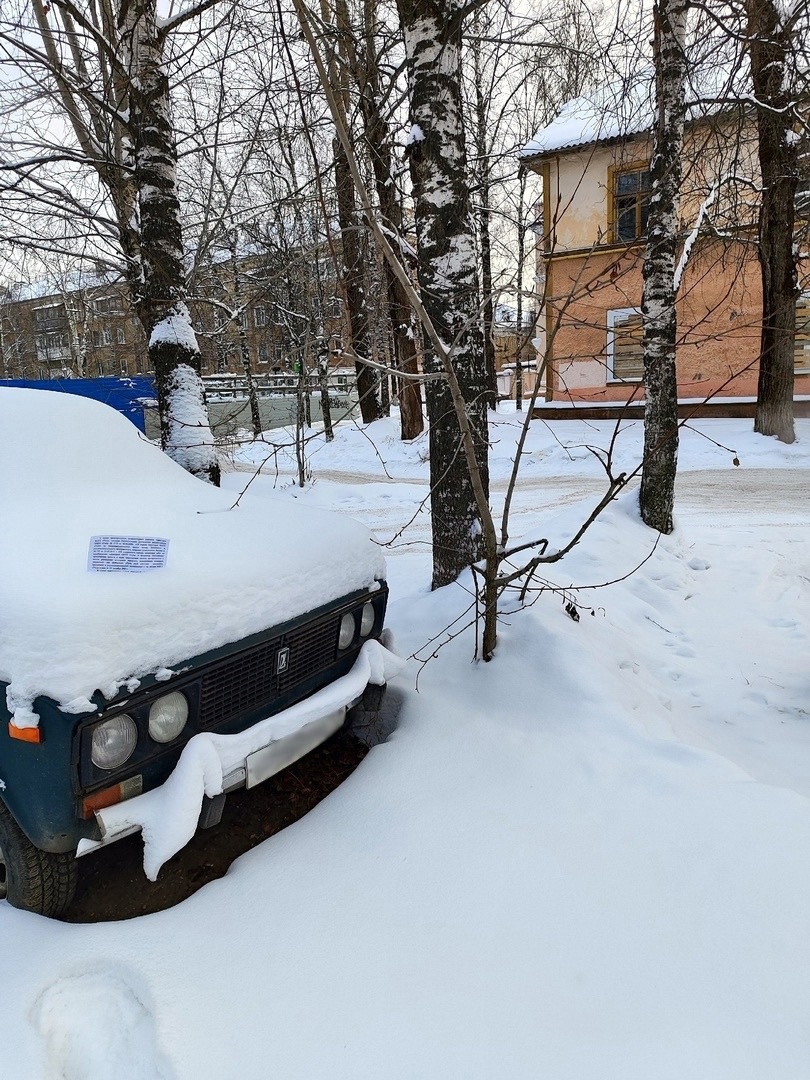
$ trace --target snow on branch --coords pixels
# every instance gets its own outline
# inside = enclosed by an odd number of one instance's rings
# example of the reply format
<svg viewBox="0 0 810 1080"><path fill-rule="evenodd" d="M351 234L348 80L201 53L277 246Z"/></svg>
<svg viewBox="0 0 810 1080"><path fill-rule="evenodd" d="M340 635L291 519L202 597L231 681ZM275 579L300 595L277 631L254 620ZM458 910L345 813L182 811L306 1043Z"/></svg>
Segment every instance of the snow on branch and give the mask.
<svg viewBox="0 0 810 1080"><path fill-rule="evenodd" d="M753 190L757 190L755 183L750 177L741 177L734 174L728 174L719 179L711 188L706 198L700 207L693 227L685 239L682 252L673 276L673 284L675 292L677 293L694 244L713 204L716 200L722 187L729 182L735 182L750 186Z"/></svg>

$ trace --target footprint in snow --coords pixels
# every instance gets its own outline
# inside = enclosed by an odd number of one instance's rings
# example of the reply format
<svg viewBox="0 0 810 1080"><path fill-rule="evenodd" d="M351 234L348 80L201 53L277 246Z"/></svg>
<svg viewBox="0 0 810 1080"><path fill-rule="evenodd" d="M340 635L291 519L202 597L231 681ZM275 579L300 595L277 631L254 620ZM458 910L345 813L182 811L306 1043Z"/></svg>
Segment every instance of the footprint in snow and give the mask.
<svg viewBox="0 0 810 1080"><path fill-rule="evenodd" d="M687 658L693 658L697 656L695 649L686 644L678 644L674 650L676 655Z"/></svg>
<svg viewBox="0 0 810 1080"><path fill-rule="evenodd" d="M45 1043L49 1069L46 1080L153 1080L175 1080L175 1074L158 1045L155 1018L142 1000L146 995L133 989L131 978L122 970L100 968L57 979L40 994L31 1011L32 1022Z"/></svg>

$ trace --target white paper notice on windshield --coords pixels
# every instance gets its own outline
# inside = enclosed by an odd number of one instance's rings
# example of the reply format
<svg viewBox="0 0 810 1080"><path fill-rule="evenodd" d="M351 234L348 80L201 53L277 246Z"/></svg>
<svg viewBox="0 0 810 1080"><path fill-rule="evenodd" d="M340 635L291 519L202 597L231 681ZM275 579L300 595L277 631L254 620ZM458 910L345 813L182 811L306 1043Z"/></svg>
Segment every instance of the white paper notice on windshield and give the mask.
<svg viewBox="0 0 810 1080"><path fill-rule="evenodd" d="M127 536L93 536L90 540L87 568L89 572L112 573L138 573L162 568L166 566L169 540L164 538Z"/></svg>

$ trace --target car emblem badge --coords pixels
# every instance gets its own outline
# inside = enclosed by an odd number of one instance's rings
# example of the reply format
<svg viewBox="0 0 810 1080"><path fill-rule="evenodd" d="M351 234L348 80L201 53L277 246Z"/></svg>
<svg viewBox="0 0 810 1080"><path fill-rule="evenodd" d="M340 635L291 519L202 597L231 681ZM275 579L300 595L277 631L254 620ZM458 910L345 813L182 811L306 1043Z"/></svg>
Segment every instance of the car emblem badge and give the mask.
<svg viewBox="0 0 810 1080"><path fill-rule="evenodd" d="M275 672L276 675L280 675L288 669L289 665L290 651L289 647L284 647L278 650L276 659Z"/></svg>

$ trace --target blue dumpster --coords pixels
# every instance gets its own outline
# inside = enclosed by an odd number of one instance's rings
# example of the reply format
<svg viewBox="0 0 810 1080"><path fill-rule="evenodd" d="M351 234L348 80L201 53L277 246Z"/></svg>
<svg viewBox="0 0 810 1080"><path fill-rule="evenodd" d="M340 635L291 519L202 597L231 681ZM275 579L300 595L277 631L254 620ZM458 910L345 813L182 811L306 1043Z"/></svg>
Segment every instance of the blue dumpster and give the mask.
<svg viewBox="0 0 810 1080"><path fill-rule="evenodd" d="M145 423L144 408L158 405L153 376L139 375L130 377L112 377L40 380L0 380L0 389L4 386L47 390L75 394L95 399L109 405L127 417L140 431L145 433Z"/></svg>

